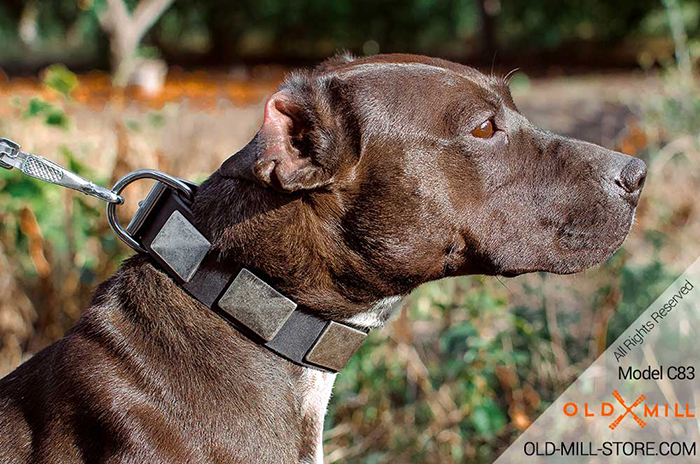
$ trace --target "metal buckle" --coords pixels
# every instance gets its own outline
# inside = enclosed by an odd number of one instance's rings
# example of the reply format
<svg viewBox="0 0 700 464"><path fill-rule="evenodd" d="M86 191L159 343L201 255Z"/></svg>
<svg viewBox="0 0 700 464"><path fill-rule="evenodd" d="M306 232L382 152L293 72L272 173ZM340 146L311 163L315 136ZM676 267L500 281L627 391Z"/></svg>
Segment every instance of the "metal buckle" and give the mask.
<svg viewBox="0 0 700 464"><path fill-rule="evenodd" d="M126 175L116 182L112 190L115 194L119 195L126 187L137 180L146 179L152 179L162 183L183 195L187 200L193 200L193 193L189 186L182 180L159 171L147 169L132 172ZM109 224L115 234L131 248L136 251L142 253L149 253L141 244L136 241L130 233L121 226L116 215L116 203L109 203L107 206L107 216Z"/></svg>

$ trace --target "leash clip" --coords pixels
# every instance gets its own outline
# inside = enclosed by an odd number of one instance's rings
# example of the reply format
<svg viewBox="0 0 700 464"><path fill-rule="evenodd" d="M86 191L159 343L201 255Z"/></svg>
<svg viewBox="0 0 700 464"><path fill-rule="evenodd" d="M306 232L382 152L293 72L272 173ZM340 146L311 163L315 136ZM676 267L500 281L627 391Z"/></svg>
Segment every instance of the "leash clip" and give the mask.
<svg viewBox="0 0 700 464"><path fill-rule="evenodd" d="M28 176L81 192L112 204L123 204L123 198L114 192L102 187L43 157L22 151L19 144L9 139L0 138L0 167L10 170L16 168Z"/></svg>
<svg viewBox="0 0 700 464"><path fill-rule="evenodd" d="M116 182L112 190L99 186L69 170L43 157L22 151L19 144L7 138L0 138L0 167L10 170L16 168L28 176L47 182L82 192L87 195L95 197L108 203L107 214L109 225L118 237L134 250L141 253L148 253L146 249L134 238L133 233L150 214L155 204L167 187L173 190L190 202L194 198L193 185L182 180L159 171L148 169L140 170L129 173ZM125 187L139 179L152 179L158 181L144 201L139 204L140 208L129 226L126 230L120 224L116 215L116 206L125 203L121 194Z"/></svg>
<svg viewBox="0 0 700 464"><path fill-rule="evenodd" d="M10 170L15 166L9 162L16 160L20 150L20 145L13 141L8 139L0 139L0 167Z"/></svg>

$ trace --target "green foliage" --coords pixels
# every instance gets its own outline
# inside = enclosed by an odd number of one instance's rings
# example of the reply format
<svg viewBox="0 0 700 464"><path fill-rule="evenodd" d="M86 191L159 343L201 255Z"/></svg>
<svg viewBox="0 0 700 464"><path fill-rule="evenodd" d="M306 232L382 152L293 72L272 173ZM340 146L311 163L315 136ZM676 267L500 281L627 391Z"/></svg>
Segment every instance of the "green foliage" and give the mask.
<svg viewBox="0 0 700 464"><path fill-rule="evenodd" d="M48 102L38 97L32 97L23 115L23 117L27 119L34 118L39 118L43 119L44 123L50 126L55 126L64 129L68 129L69 125L68 119L63 109Z"/></svg>
<svg viewBox="0 0 700 464"><path fill-rule="evenodd" d="M627 328L631 326L641 313L649 307L655 300L673 281L675 277L663 263L657 258L644 265L632 267L628 266L622 267L620 286L623 297L615 312L608 323L607 345L610 346Z"/></svg>
<svg viewBox="0 0 700 464"><path fill-rule="evenodd" d="M498 17L501 27L500 31L503 41L519 48L554 48L568 41L585 40L607 41L630 35L637 31L640 23L645 17L659 7L657 0L642 0L631 2L614 2L603 0L546 0L534 3L526 0L502 1L503 9Z"/></svg>
<svg viewBox="0 0 700 464"><path fill-rule="evenodd" d="M666 35L670 33L667 11L661 8L651 10L644 18L640 25L641 29L648 34L661 35ZM685 28L691 35L695 35L700 27L700 4L692 1L680 2L681 14Z"/></svg>
<svg viewBox="0 0 700 464"><path fill-rule="evenodd" d="M669 70L666 74L664 87L662 91L649 96L644 103L642 110L645 122L650 127L663 128L665 140L673 140L679 137L690 135L697 138L700 125L700 83L693 81L685 83L675 70Z"/></svg>
<svg viewBox="0 0 700 464"><path fill-rule="evenodd" d="M138 57L148 59L157 59L161 58L161 54L159 49L154 46L150 45L148 46L142 46L138 48L137 55Z"/></svg>
<svg viewBox="0 0 700 464"><path fill-rule="evenodd" d="M67 130L69 127L69 120L64 110L61 106L50 103L38 97L32 97L23 115L25 119L36 118L42 118L46 125L58 127ZM78 77L62 65L52 65L44 71L43 82L46 87L58 93L65 99L69 99L71 92L78 86Z"/></svg>
<svg viewBox="0 0 700 464"><path fill-rule="evenodd" d="M527 0L488 2L490 15L496 31L496 38L482 37L481 18L476 0L379 0L342 0L330 2L326 0L305 0L292 2L277 0L208 1L177 0L146 35L140 56L151 58L166 56L170 61L197 56L220 62L259 57L316 59L330 55L341 49L348 49L357 54L381 52L416 52L440 56L466 57L485 45L484 41L495 40L499 49L520 52L526 49L553 49L581 41L607 45L637 36L665 36L668 32L664 9L659 0L642 0L631 2L612 2L604 0L546 0L534 3ZM97 19L106 9L106 1L78 2L63 0L34 2L38 9L36 24L40 39L31 45L32 51L64 59L74 59L76 54L89 54L93 63L106 66L107 38ZM0 40L9 45L0 51L0 59L26 59L19 51L24 47L18 37L18 25L24 10L23 1L0 5ZM680 1L684 23L690 38L700 35L700 8L695 0ZM132 11L137 2L131 0L126 3ZM691 40L691 45L700 47L700 42Z"/></svg>
<svg viewBox="0 0 700 464"><path fill-rule="evenodd" d="M19 218L24 209L28 208L36 218L43 239L52 256L59 275L75 266L81 269L81 276L94 276L94 272L99 264L98 259L90 249L90 245L96 239L103 250L115 263L124 256L113 235L104 227L104 205L97 200L24 175L17 169L9 171L0 169L0 203L3 207L0 212L3 219L0 223L0 234L13 240L12 254L20 263L27 275L33 275L37 269L29 258L28 239L20 229ZM71 93L78 85L77 77L61 65L53 65L44 72L44 85L61 95L65 101L56 103L48 102L38 97L31 97L22 112L25 119L41 119L46 126L57 127L65 131L72 130L66 108ZM45 154L80 175L104 184L109 179L98 179L94 172L78 159L69 147L61 146L59 150L60 158L53 154ZM86 285L94 284L91 279ZM15 105L21 104L16 100Z"/></svg>
<svg viewBox="0 0 700 464"><path fill-rule="evenodd" d="M151 112L147 115L149 124L155 129L159 129L165 126L166 120L163 114L159 112Z"/></svg>
<svg viewBox="0 0 700 464"><path fill-rule="evenodd" d="M58 187L26 176L17 170L8 171L0 170L0 201L3 205L3 213L18 219L22 210L27 207L33 212L45 241L49 243L58 263L66 263L71 253L76 255L70 260L85 270L90 269L94 270L97 263L87 248L89 242L88 238L102 235L104 228L102 224L103 206L98 202L72 194L71 216L66 216L67 212L64 208L66 191ZM11 219L0 224L0 233L14 237L14 254L19 255L25 273L31 275L35 273L35 268L29 258L27 237L19 230L19 224ZM76 162L72 153L65 146L61 152L71 168L81 175L89 177L93 175L87 168ZM72 238L66 235L67 227L74 232ZM105 243L113 240L102 237L101 242ZM115 251L115 243L108 247Z"/></svg>
<svg viewBox="0 0 700 464"><path fill-rule="evenodd" d="M43 80L44 85L58 93L65 98L69 98L71 93L78 85L78 79L76 75L68 70L63 64L55 64L50 66L45 70Z"/></svg>
<svg viewBox="0 0 700 464"><path fill-rule="evenodd" d="M68 119L65 114L61 109L55 109L48 112L46 115L45 123L51 126L55 126L63 128L67 128L68 124Z"/></svg>
<svg viewBox="0 0 700 464"><path fill-rule="evenodd" d="M32 118L40 116L44 114L48 111L54 107L51 104L37 97L33 97L30 101L24 114L24 118Z"/></svg>
<svg viewBox="0 0 700 464"><path fill-rule="evenodd" d="M470 418L471 423L477 433L486 438L492 438L502 431L505 427L507 422L505 415L497 403L491 398L486 398L480 405L476 406Z"/></svg>
<svg viewBox="0 0 700 464"><path fill-rule="evenodd" d="M366 425L368 434L387 426L386 453L370 454L379 462L396 461L422 463L429 456L435 456L438 449L455 457L464 456L452 462L492 462L501 441L514 435L498 371L505 368L514 373L524 383L530 364L535 360L530 352L540 352L543 333L533 333L533 328L526 318L510 310L507 289L494 279L485 280L475 277L464 277L425 285L416 291L407 310L411 326L431 327L427 336L415 336L411 347L400 342L386 341L382 334L374 333L338 377L327 423L328 428L338 425L335 421L352 415ZM444 420L443 411L436 400L437 392L447 392L459 412L458 421L453 424L445 423L444 427L458 436L460 441L442 446L436 438L442 429L428 431ZM404 422L407 414L411 418L413 434L405 428L392 434L391 424ZM417 359L400 354L414 349L424 366L416 365ZM424 370L425 379L412 380L411 372ZM357 446L363 437L348 437L348 446ZM370 462L367 458L342 462Z"/></svg>

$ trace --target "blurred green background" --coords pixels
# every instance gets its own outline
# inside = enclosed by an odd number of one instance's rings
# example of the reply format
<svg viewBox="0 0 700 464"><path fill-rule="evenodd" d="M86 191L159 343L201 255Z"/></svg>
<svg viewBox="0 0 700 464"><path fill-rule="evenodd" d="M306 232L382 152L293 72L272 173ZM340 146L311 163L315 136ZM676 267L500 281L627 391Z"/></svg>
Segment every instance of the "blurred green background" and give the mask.
<svg viewBox="0 0 700 464"><path fill-rule="evenodd" d="M261 123L263 104L289 69L311 66L343 49L359 55L405 51L443 57L503 75L517 68L510 85L522 113L541 126L644 158L650 172L632 233L621 250L605 264L576 276L527 275L512 279L464 277L424 285L409 298L395 320L382 331L377 331L339 376L325 429L326 462L371 463L491 463L647 306L700 252L700 211L695 200L700 191L700 88L696 71L700 54L700 1L508 0L201 1L181 0L4 0L0 7L0 134L107 186L130 170L151 167L200 182L250 139ZM0 171L0 377L61 335L79 318L96 284L110 275L129 252L107 228L102 205L94 199L25 178L17 172ZM127 216L148 188L140 185L128 192Z"/></svg>

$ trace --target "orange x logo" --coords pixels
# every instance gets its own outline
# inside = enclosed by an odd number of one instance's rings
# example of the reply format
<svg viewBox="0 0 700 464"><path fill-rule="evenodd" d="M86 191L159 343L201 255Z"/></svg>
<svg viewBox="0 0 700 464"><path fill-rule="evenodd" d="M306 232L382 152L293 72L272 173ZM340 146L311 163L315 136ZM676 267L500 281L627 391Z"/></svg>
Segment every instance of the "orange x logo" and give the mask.
<svg viewBox="0 0 700 464"><path fill-rule="evenodd" d="M634 420L638 423L641 428L645 428L646 424L643 420L636 415L632 410L634 408L646 400L645 395L641 395L632 405L628 407L625 403L623 399L617 390L613 390L613 395L624 408L625 408L625 412L618 417L614 422L610 424L609 429L614 430L627 414L631 414Z"/></svg>

